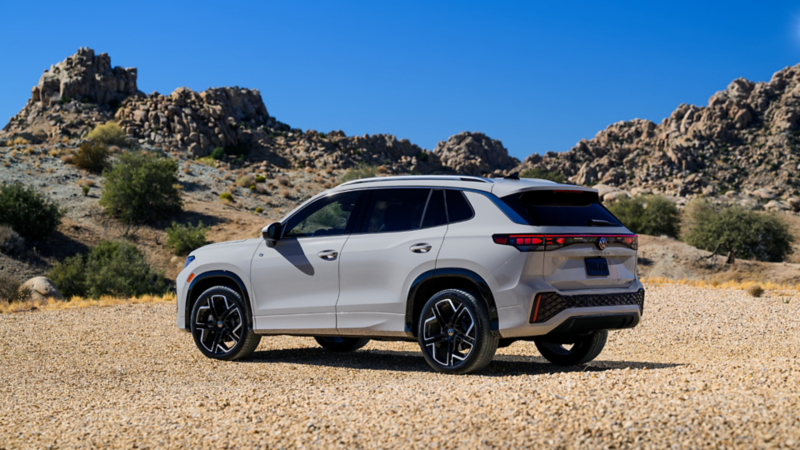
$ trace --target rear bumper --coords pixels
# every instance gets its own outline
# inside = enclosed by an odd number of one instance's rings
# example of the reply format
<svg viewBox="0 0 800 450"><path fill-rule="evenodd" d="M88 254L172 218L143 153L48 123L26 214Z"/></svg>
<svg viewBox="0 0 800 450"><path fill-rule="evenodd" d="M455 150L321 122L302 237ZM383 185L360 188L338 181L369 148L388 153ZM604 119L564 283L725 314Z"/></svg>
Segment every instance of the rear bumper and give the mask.
<svg viewBox="0 0 800 450"><path fill-rule="evenodd" d="M520 326L500 330L501 336L505 338L530 337L552 334L579 334L593 331L632 328L638 324L643 313L644 301L644 289L631 292L572 295L565 295L553 292L537 294L532 300L527 322Z"/></svg>

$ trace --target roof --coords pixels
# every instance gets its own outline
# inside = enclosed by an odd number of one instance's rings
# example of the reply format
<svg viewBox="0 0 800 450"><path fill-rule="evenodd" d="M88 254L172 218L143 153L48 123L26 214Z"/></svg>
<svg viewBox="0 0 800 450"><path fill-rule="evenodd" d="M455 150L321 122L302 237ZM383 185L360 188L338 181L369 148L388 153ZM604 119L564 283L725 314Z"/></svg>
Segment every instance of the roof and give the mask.
<svg viewBox="0 0 800 450"><path fill-rule="evenodd" d="M550 189L556 188L589 191L597 191L591 188L556 183L548 180L525 178L517 179L495 178L486 178L474 176L442 175L409 175L405 176L391 176L360 179L344 183L332 189L334 191L339 191L372 187L391 187L414 186L437 187L447 187L486 191L501 197L525 190Z"/></svg>

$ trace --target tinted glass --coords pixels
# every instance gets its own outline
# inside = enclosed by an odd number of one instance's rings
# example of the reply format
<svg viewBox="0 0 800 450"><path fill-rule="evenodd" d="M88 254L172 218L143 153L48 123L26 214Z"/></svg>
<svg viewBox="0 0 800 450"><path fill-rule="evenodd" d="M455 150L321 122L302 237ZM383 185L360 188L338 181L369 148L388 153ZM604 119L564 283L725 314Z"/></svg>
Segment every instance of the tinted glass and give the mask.
<svg viewBox="0 0 800 450"><path fill-rule="evenodd" d="M429 189L383 189L373 191L366 212L364 226L366 233L400 232L419 229L423 213L430 191Z"/></svg>
<svg viewBox="0 0 800 450"><path fill-rule="evenodd" d="M436 226L445 225L447 222L444 199L444 194L442 190L434 190L432 193L425 211L425 216L423 220L423 228L436 227Z"/></svg>
<svg viewBox="0 0 800 450"><path fill-rule="evenodd" d="M474 214L469 202L461 191L447 190L446 193L446 198L449 223L453 223L468 220L472 218Z"/></svg>
<svg viewBox="0 0 800 450"><path fill-rule="evenodd" d="M596 226L600 227L607 226L622 226L614 216L600 204L597 193L580 191L562 191L539 190L535 191L529 191L505 197L501 199L519 214L531 225L548 226L573 226L577 227Z"/></svg>
<svg viewBox="0 0 800 450"><path fill-rule="evenodd" d="M296 237L329 236L346 234L351 217L360 194L359 192L349 192L335 195L321 199L308 206L292 217L288 223L284 237Z"/></svg>

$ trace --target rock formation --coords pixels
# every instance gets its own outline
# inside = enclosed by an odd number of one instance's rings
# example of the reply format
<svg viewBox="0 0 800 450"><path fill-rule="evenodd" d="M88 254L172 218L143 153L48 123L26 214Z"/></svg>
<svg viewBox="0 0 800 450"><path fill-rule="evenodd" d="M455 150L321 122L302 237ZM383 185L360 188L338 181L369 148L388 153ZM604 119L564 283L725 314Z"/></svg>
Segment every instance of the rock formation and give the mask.
<svg viewBox="0 0 800 450"><path fill-rule="evenodd" d="M501 171L507 171L520 163L518 159L509 156L501 141L492 139L482 133L474 132L463 132L452 136L446 141L439 142L433 152L441 160L443 165L450 167L458 173L472 175L483 175Z"/></svg>

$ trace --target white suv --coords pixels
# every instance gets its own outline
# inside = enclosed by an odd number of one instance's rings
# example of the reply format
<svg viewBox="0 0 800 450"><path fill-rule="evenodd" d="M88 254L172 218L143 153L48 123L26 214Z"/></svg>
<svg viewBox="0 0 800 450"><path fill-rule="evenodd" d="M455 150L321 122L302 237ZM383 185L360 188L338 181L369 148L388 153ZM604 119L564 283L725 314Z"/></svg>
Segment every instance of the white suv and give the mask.
<svg viewBox="0 0 800 450"><path fill-rule="evenodd" d="M356 351L371 339L417 341L427 362L438 372L467 373L487 367L497 349L522 339L533 341L544 358L559 365L584 364L599 355L605 344L608 330L635 327L643 312L644 290L636 275L637 239L599 202L597 190L534 179L492 179L462 176L405 176L365 179L349 182L313 197L282 220L263 228L263 238L213 244L192 252L177 280L178 304L177 326L191 331L198 349L209 358L232 360L248 356L256 349L262 335L313 336L322 347L334 351Z"/></svg>

